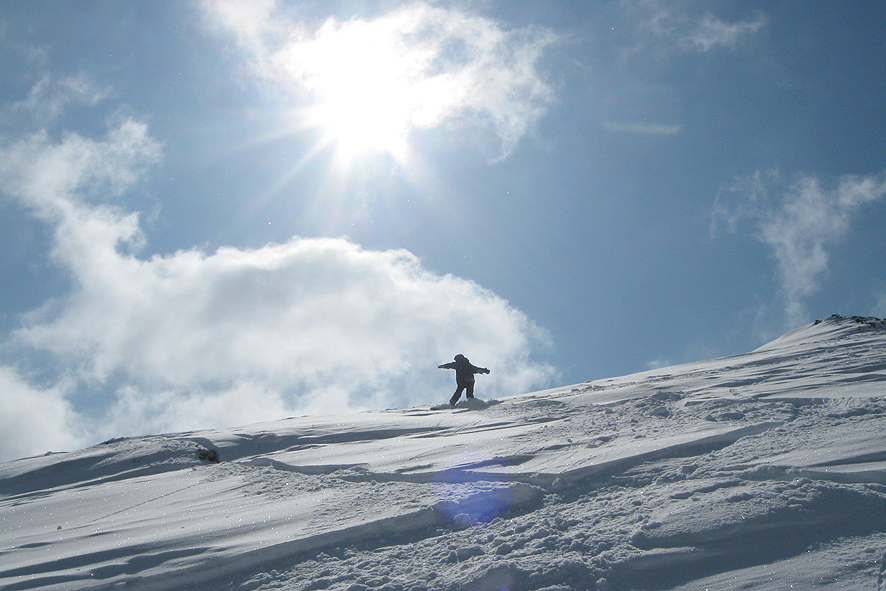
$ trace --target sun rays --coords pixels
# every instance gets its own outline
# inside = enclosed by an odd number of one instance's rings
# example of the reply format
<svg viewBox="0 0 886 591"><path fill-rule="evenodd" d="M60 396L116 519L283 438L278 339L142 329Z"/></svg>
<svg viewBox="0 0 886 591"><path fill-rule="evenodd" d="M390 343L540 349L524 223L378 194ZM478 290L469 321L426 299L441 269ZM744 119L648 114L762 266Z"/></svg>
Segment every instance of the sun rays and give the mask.
<svg viewBox="0 0 886 591"><path fill-rule="evenodd" d="M349 160L362 154L374 152L388 153L400 161L406 157L406 141L414 112L423 102L417 91L421 67L410 52L390 31L362 23L355 25L328 23L315 38L294 48L291 57L303 71L306 86L314 92L316 102L304 110L306 124L322 128L324 140L333 145L339 160Z"/></svg>
<svg viewBox="0 0 886 591"><path fill-rule="evenodd" d="M385 155L405 166L411 155L410 135L417 130L442 129L447 121L467 117L475 126L490 130L503 158L543 114L553 95L535 68L544 48L555 40L551 32L540 29L504 30L499 23L485 18L416 2L371 18L327 19L315 27L293 21L272 9L254 13L247 31L242 19L229 16L243 12L217 9L214 14L238 35L238 42L253 52L253 71L291 96L297 117L291 130L313 128L320 138L314 152L333 151L337 169L343 170L366 155Z"/></svg>

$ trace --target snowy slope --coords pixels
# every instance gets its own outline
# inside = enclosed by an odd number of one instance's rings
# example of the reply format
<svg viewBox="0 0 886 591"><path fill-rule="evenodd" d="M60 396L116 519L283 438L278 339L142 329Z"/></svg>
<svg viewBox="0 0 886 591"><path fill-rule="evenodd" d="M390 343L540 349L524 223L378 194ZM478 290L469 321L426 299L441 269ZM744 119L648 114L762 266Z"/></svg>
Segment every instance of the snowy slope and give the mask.
<svg viewBox="0 0 886 591"><path fill-rule="evenodd" d="M338 417L302 417L233 429L121 439L76 452L51 454L0 464L0 587L4 589L390 590L805 589L815 587L886 591L886 324L876 319L834 317L794 331L751 353L485 402L462 403L455 410L405 409Z"/></svg>

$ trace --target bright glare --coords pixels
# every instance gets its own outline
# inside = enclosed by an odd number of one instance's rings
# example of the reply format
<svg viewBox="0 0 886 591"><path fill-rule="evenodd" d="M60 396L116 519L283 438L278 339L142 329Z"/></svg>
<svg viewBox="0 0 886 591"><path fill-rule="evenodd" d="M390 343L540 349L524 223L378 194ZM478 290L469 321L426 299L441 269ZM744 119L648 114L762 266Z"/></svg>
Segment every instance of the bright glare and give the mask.
<svg viewBox="0 0 886 591"><path fill-rule="evenodd" d="M308 123L324 129L327 141L334 144L339 156L347 159L368 152L386 152L401 160L406 157L407 137L415 113L422 109L423 99L420 95L422 71L426 64L421 53L397 43L397 37L391 32L363 23L351 23L332 31L332 22L327 24L311 44L301 46L305 53L311 52L310 69L304 74L318 101L308 112ZM298 67L306 68L303 61Z"/></svg>
<svg viewBox="0 0 886 591"><path fill-rule="evenodd" d="M316 149L333 145L340 160L349 160L364 153L387 153L402 163L409 157L409 136L413 129L433 129L458 116L491 133L490 137L501 144L502 156L506 156L531 125L542 116L553 92L538 76L535 64L542 50L554 37L543 30L504 31L494 21L415 2L370 20L330 18L316 29L264 15L257 26L247 27L238 21L234 24L255 49L261 74L287 85L301 105L299 121L322 130L323 139ZM264 42L286 37L279 49Z"/></svg>

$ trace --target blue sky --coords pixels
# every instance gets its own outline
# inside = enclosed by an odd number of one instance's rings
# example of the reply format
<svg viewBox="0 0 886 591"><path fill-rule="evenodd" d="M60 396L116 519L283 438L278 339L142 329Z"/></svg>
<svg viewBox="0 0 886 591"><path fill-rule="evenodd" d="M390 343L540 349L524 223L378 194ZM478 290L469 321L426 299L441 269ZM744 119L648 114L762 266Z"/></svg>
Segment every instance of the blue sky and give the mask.
<svg viewBox="0 0 886 591"><path fill-rule="evenodd" d="M438 403L452 394L454 376L435 367L460 352L493 372L477 379L479 397L499 396L748 351L801 324L835 313L886 316L886 274L882 228L886 211L885 7L872 2L704 2L655 0L610 2L244 2L209 0L202 2L5 2L0 6L0 279L6 287L0 294L0 456L7 458L142 433L234 425L295 415Z"/></svg>

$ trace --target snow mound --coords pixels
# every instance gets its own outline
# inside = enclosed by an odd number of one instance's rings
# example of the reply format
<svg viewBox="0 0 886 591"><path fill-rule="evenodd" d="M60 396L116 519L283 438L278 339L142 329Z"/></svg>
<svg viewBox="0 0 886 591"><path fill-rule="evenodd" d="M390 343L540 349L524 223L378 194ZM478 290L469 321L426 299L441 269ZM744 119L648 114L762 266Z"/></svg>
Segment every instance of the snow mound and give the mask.
<svg viewBox="0 0 886 591"><path fill-rule="evenodd" d="M466 399L451 409L420 408L371 412L342 417L302 417L237 428L114 440L88 449L0 463L0 589L244 590L525 591L680 589L882 588L886 570L886 332L880 320L834 317L792 332L751 353L488 401Z"/></svg>
<svg viewBox="0 0 886 591"><path fill-rule="evenodd" d="M826 319L816 321L812 324L795 329L757 349L758 351L792 347L802 344L810 344L828 340L835 340L847 337L863 331L883 331L886 327L886 321L872 317L863 317L857 316L845 317L836 314Z"/></svg>

